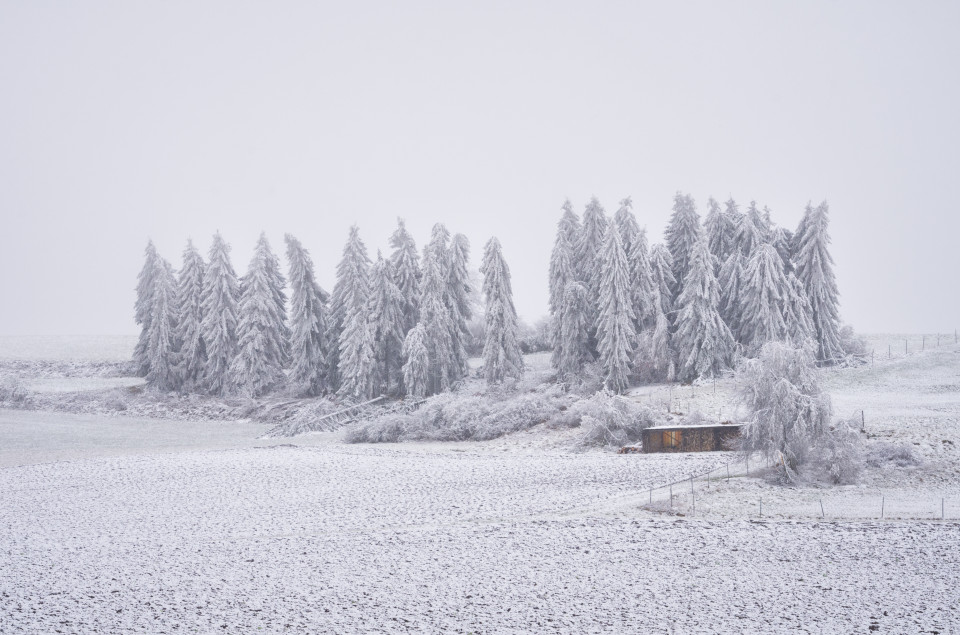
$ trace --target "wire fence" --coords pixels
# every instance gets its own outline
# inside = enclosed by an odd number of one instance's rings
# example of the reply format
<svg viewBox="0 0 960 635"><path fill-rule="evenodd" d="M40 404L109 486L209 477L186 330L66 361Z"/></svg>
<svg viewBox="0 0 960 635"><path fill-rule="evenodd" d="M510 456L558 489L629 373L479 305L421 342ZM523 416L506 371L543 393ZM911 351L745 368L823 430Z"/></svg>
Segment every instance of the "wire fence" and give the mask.
<svg viewBox="0 0 960 635"><path fill-rule="evenodd" d="M688 516L797 519L848 520L960 520L960 492L940 495L893 492L888 494L881 491L861 492L826 490L819 492L815 489L803 490L791 489L788 496L775 491L768 492L765 501L763 493L752 493L728 487L733 480L769 475L774 466L766 460L753 456L738 458L705 472L647 489L642 497L642 507L650 511Z"/></svg>

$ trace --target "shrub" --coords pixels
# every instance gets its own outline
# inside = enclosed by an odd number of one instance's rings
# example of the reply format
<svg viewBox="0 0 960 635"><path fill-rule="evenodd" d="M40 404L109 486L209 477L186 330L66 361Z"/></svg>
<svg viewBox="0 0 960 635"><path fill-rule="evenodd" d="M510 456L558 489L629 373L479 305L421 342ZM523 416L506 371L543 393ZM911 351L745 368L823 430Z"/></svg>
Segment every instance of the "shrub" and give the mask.
<svg viewBox="0 0 960 635"><path fill-rule="evenodd" d="M862 361L867 355L867 345L865 339L856 334L853 328L848 325L844 325L839 332L840 341L840 345L845 357L852 361L858 358Z"/></svg>
<svg viewBox="0 0 960 635"><path fill-rule="evenodd" d="M859 422L852 419L847 421L839 421L817 440L814 449L813 473L810 475L816 478L825 478L835 484L848 484L854 482L862 470L864 463L863 443L861 435L857 428Z"/></svg>
<svg viewBox="0 0 960 635"><path fill-rule="evenodd" d="M914 455L913 448L908 443L892 443L880 442L872 445L866 453L866 464L871 467L875 468L879 468L891 463L897 467L911 467L918 466L921 461Z"/></svg>
<svg viewBox="0 0 960 635"><path fill-rule="evenodd" d="M658 415L649 408L605 390L597 393L591 398L581 400L572 406L563 418L568 424L577 420L586 429L578 442L579 447L618 447L639 441L643 430L659 423Z"/></svg>
<svg viewBox="0 0 960 635"><path fill-rule="evenodd" d="M4 375L0 377L0 403L21 406L25 404L29 398L28 392L18 377L14 375Z"/></svg>

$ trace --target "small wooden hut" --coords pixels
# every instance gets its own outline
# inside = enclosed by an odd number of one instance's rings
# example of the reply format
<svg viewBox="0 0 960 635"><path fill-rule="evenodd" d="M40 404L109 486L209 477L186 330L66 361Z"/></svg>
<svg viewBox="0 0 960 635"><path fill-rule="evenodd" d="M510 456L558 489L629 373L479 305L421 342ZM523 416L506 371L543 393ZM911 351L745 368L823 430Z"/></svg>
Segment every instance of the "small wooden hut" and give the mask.
<svg viewBox="0 0 960 635"><path fill-rule="evenodd" d="M648 428L642 431L642 449L643 453L662 452L692 452L730 450L733 441L740 435L741 425L737 424L715 424L711 425L695 425L661 426Z"/></svg>

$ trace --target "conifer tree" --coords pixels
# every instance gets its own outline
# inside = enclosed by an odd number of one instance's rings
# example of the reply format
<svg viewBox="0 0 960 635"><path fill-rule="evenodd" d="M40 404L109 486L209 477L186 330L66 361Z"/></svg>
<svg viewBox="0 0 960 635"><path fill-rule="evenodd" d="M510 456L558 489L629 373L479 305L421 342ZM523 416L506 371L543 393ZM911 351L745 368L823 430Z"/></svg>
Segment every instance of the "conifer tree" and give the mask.
<svg viewBox="0 0 960 635"><path fill-rule="evenodd" d="M656 296L659 300L660 309L666 316L671 325L674 321L674 304L672 298L672 290L676 284L672 271L673 270L669 252L663 244L655 244L650 252L650 268L654 286L657 292Z"/></svg>
<svg viewBox="0 0 960 635"><path fill-rule="evenodd" d="M750 260L744 276L744 285L742 291L742 303L743 307L741 333L746 355L752 357L758 354L763 345L771 341L782 341L788 338L787 328L783 318L783 291L787 289L788 283L784 274L779 254L771 244L763 244L758 246Z"/></svg>
<svg viewBox="0 0 960 635"><path fill-rule="evenodd" d="M207 359L203 374L203 385L210 394L222 395L227 385L228 372L237 351L237 304L239 297L239 284L229 256L230 248L219 233L215 233L210 250L208 264L204 278L201 308L202 312L201 333L206 349Z"/></svg>
<svg viewBox="0 0 960 635"><path fill-rule="evenodd" d="M726 261L733 248L733 239L735 230L734 220L727 211L722 211L718 202L711 197L708 202L709 210L704 221L704 227L707 235L709 249L716 263L715 270L719 274L719 269ZM727 203L729 209L731 203L735 209L736 204L732 200Z"/></svg>
<svg viewBox="0 0 960 635"><path fill-rule="evenodd" d="M683 288L685 278L690 268L690 262L693 250L702 234L702 230L694 201L689 195L679 193L675 194L673 209L665 234L666 244L670 254L673 277L675 281L671 289L673 303L675 304Z"/></svg>
<svg viewBox="0 0 960 635"><path fill-rule="evenodd" d="M403 345L405 336L403 329L405 317L403 311L405 301L395 282L396 277L390 262L383 259L378 251L378 257L372 269L371 282L371 293L369 314L372 321L373 339L373 354L376 366L375 390L385 394L399 394L402 389Z"/></svg>
<svg viewBox="0 0 960 635"><path fill-rule="evenodd" d="M360 399L370 396L373 390L374 368L372 331L369 324L370 274L370 262L365 245L360 237L358 228L354 225L350 230L340 263L337 268L337 278L332 301L337 333L337 393L344 398Z"/></svg>
<svg viewBox="0 0 960 635"><path fill-rule="evenodd" d="M430 372L430 364L428 348L426 343L427 337L423 323L417 325L407 334L403 347L403 354L406 361L403 367L404 386L407 396L414 398L422 398L429 394Z"/></svg>
<svg viewBox="0 0 960 635"><path fill-rule="evenodd" d="M160 258L151 296L151 312L147 334L147 352L149 364L149 370L146 376L146 382L151 388L163 392L177 389L179 385L176 365L177 349L176 331L177 327L177 282L170 263Z"/></svg>
<svg viewBox="0 0 960 635"><path fill-rule="evenodd" d="M519 378L524 370L518 335L518 320L513 301L509 267L503 257L499 241L494 236L486 243L481 269L484 279L486 334L483 355L485 379L489 385L497 384L508 378Z"/></svg>
<svg viewBox="0 0 960 635"><path fill-rule="evenodd" d="M787 286L784 291L783 308L784 319L789 337L794 346L801 347L808 345L814 336L814 329L810 304L803 286L794 273L785 274Z"/></svg>
<svg viewBox="0 0 960 635"><path fill-rule="evenodd" d="M600 368L606 389L619 393L627 389L636 338L629 267L617 224L611 224L607 230L601 254L600 301L597 331Z"/></svg>
<svg viewBox="0 0 960 635"><path fill-rule="evenodd" d="M562 321L562 311L568 284L578 278L575 269L575 251L580 232L579 219L573 211L571 203L568 199L562 207L563 215L558 223L556 237L551 255L549 279L549 306L552 322L553 345L552 362L553 367L560 371L563 354Z"/></svg>
<svg viewBox="0 0 960 635"><path fill-rule="evenodd" d="M794 268L792 258L792 233L784 228L778 226L774 228L771 234L771 243L777 251L782 263L785 275L793 272Z"/></svg>
<svg viewBox="0 0 960 635"><path fill-rule="evenodd" d="M653 272L649 258L649 249L645 230L641 229L634 241L630 251L627 255L630 269L631 289L631 294L635 319L635 330L638 334L648 328L652 328L656 322L657 306L656 285L654 281Z"/></svg>
<svg viewBox="0 0 960 635"><path fill-rule="evenodd" d="M579 238L576 248L574 271L578 273L578 277L587 289L590 309L590 325L588 335L591 350L596 354L596 329L597 309L599 298L599 276L600 262L599 255L606 229L609 222L597 198L593 196L585 209Z"/></svg>
<svg viewBox="0 0 960 635"><path fill-rule="evenodd" d="M630 254L640 233L640 229L635 216L632 210L632 200L629 196L619 202L619 207L613 218L613 223L617 226L621 244L625 254Z"/></svg>
<svg viewBox="0 0 960 635"><path fill-rule="evenodd" d="M765 222L759 210L757 209L755 201L752 201L748 210L741 219L737 229L736 240L737 247L745 259L749 260L758 246L766 242L768 237L765 228Z"/></svg>
<svg viewBox="0 0 960 635"><path fill-rule="evenodd" d="M419 318L420 278L421 278L420 259L414 240L407 230L403 219L398 219L398 226L390 238L390 245L393 250L390 257L390 264L395 276L395 282L403 299L402 311L403 315L402 329L404 336L415 326Z"/></svg>
<svg viewBox="0 0 960 635"><path fill-rule="evenodd" d="M429 362L428 369L426 394L435 394L450 389L453 383L453 344L451 340L452 322L445 299L447 288L447 277L439 261L444 255L442 251L428 245L424 252L421 290L419 326L423 327Z"/></svg>
<svg viewBox="0 0 960 635"><path fill-rule="evenodd" d="M135 317L136 323L141 326L141 332L134 350L133 359L137 376L145 377L149 371L148 334L153 308L153 296L158 277L162 275L163 271L160 258L151 239L145 250L145 262L138 276L138 283L136 288Z"/></svg>
<svg viewBox="0 0 960 635"><path fill-rule="evenodd" d="M701 233L690 254L689 269L678 303L678 314L673 342L678 358L678 378L682 381L691 381L699 377L715 376L729 366L734 350L735 343L729 329L720 316L717 307L719 300L718 286L713 272L712 259L705 236Z"/></svg>
<svg viewBox="0 0 960 635"><path fill-rule="evenodd" d="M459 233L454 235L451 243L446 297L451 320L452 370L454 381L458 381L467 375L468 371L466 344L470 336L468 324L472 317L472 287L468 268L469 254L469 242L465 235Z"/></svg>
<svg viewBox="0 0 960 635"><path fill-rule="evenodd" d="M278 260L271 250L266 237L262 232L255 248L255 252L242 283L237 315L237 354L230 364L230 385L232 390L247 397L256 398L278 387L285 378L283 370L287 347L284 283Z"/></svg>
<svg viewBox="0 0 960 635"><path fill-rule="evenodd" d="M809 301L817 351L818 363L831 364L843 356L839 335L838 291L833 271L833 260L829 252L830 238L828 232L828 205L824 200L809 216L803 230L795 264L798 278L802 283Z"/></svg>
<svg viewBox="0 0 960 635"><path fill-rule="evenodd" d="M804 237L814 211L812 204L809 201L793 235L791 242L791 258L796 264L800 250L800 246L804 239Z"/></svg>
<svg viewBox="0 0 960 635"><path fill-rule="evenodd" d="M290 352L291 380L301 394L308 396L321 395L329 390L328 374L329 370L328 359L331 343L328 338L328 325L327 295L316 282L313 263L309 253L294 236L287 234L285 238L291 291L290 314Z"/></svg>
<svg viewBox="0 0 960 635"><path fill-rule="evenodd" d="M587 288L580 282L572 279L568 282L557 312L557 326L559 346L554 348L555 360L554 365L561 379L570 382L580 375L585 365L592 360L587 338L590 311Z"/></svg>
<svg viewBox="0 0 960 635"><path fill-rule="evenodd" d="M742 296L741 290L744 281L747 258L740 252L739 248L734 248L727 258L720 270L718 277L720 291L719 308L720 315L737 341L742 342L741 327L743 313Z"/></svg>
<svg viewBox="0 0 960 635"><path fill-rule="evenodd" d="M202 381L204 367L206 363L206 349L201 331L203 313L202 308L203 288L206 266L202 257L190 240L183 253L183 266L179 276L176 301L178 316L176 336L178 344L177 367L178 382L180 389L189 392L197 389Z"/></svg>

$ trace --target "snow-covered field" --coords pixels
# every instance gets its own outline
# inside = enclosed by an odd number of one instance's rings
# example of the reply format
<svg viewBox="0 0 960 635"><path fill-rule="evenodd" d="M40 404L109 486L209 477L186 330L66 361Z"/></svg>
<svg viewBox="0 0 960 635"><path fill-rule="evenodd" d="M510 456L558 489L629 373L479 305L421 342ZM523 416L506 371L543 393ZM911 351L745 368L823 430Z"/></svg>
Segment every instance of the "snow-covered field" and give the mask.
<svg viewBox="0 0 960 635"><path fill-rule="evenodd" d="M735 478L698 491L696 517L678 494L677 516L644 510L646 489L722 465L730 454L652 455L570 452L566 431L535 429L487 442L344 445L338 433L316 433L287 440L257 439L269 426L245 422L192 422L0 410L0 632L674 632L958 632L960 623L960 522L904 513L905 520L847 519L861 502L869 512L876 494L926 501L960 492L960 348L945 345L937 350L826 375L838 412L865 409L870 444L900 441L912 446L924 464L904 469L888 466L867 470L860 485L826 489L775 487L758 478ZM732 408L732 385L656 388L646 394L690 391L684 411ZM828 510L824 522L808 509L822 497ZM765 499L762 522L753 511L759 497Z"/></svg>

